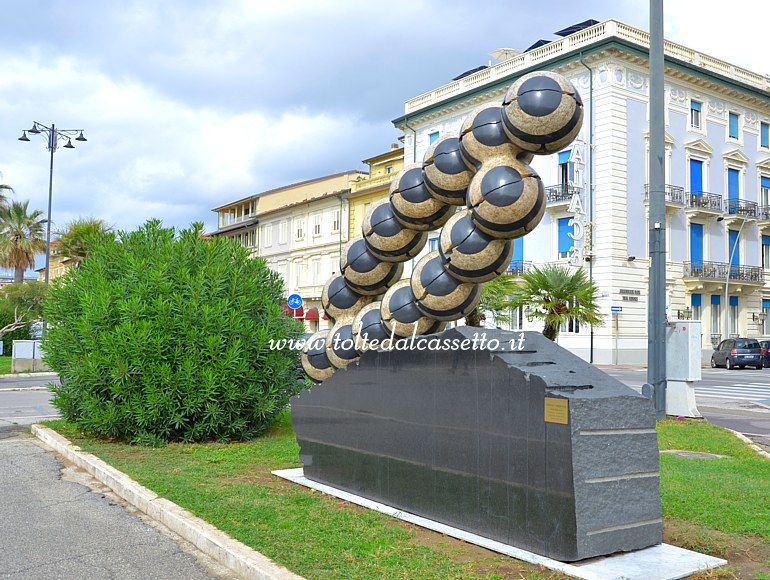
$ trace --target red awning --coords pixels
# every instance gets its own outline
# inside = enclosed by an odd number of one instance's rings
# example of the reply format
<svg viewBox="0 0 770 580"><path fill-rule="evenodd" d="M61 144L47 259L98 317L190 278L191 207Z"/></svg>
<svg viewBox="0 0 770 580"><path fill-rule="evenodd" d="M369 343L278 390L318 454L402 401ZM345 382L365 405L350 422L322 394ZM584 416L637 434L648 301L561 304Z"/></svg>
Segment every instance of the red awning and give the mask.
<svg viewBox="0 0 770 580"><path fill-rule="evenodd" d="M322 318L322 319L326 321L330 320L326 312L324 310L324 314Z"/></svg>
<svg viewBox="0 0 770 580"><path fill-rule="evenodd" d="M310 321L318 320L319 318L319 313L317 308L310 308L305 315L305 320Z"/></svg>
<svg viewBox="0 0 770 580"><path fill-rule="evenodd" d="M304 309L302 306L295 310L291 309L286 302L283 306L283 310L284 314L291 316L298 319L304 318Z"/></svg>

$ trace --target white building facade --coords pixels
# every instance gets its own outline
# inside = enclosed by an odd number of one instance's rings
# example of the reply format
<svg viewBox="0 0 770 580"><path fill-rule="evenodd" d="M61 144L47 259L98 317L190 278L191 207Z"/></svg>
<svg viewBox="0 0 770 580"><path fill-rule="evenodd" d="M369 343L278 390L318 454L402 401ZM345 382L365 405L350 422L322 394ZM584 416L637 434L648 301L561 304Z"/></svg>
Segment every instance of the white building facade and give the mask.
<svg viewBox="0 0 770 580"><path fill-rule="evenodd" d="M572 325L563 328L558 342L591 362L608 364L645 363L647 359L647 325L649 261L647 183L649 148L649 114L648 33L612 20L591 26L407 101L404 115L393 122L405 132L405 163L420 162L431 141L447 132L458 133L464 119L478 104L501 104L505 91L519 76L535 70L553 70L570 79L581 94L585 108L584 125L572 146L554 155L536 158L533 165L547 189L547 212L537 229L515 243L515 267L569 260L586 269L601 291L600 308L607 318L604 325L591 328ZM667 260L667 311L669 318L696 318L702 320L704 358L710 354L712 342L730 336L766 336L770 330L770 285L766 285L770 262L770 79L668 41L665 48ZM524 329L541 330L537 323L521 319ZM583 226L570 225L570 218Z"/></svg>

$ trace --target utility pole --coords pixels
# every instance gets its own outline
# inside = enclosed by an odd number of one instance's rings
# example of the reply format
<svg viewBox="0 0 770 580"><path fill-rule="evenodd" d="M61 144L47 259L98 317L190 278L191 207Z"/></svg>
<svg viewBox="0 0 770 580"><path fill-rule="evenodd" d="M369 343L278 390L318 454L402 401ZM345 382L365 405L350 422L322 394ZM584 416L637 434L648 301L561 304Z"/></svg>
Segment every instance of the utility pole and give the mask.
<svg viewBox="0 0 770 580"><path fill-rule="evenodd" d="M650 100L649 211L650 296L648 306L648 383L652 385L657 419L666 418L666 359L665 342L666 318L665 314L666 296L666 228L664 155L665 151L664 132L664 73L663 0L650 0L650 48L649 52L650 74Z"/></svg>

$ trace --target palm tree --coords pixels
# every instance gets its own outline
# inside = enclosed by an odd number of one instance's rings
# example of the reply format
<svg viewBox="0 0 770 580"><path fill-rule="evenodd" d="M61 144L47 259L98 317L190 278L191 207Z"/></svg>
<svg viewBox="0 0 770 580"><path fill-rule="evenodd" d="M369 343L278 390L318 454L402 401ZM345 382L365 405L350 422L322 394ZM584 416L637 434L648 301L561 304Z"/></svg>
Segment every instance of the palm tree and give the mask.
<svg viewBox="0 0 770 580"><path fill-rule="evenodd" d="M511 300L511 296L519 287L518 277L508 274L504 274L482 285L480 302L476 308L464 318L466 325L480 327L483 319L482 312L488 312L492 314L496 322L507 323L511 320L511 310L513 306Z"/></svg>
<svg viewBox="0 0 770 580"><path fill-rule="evenodd" d="M600 313L597 305L599 292L595 283L589 280L584 270L580 268L572 272L568 267L558 264L546 264L541 268L535 267L521 276L523 283L513 294L511 301L514 307L524 306L530 317L542 319L544 323L543 335L554 341L559 333L562 324L567 323L572 319L583 324L600 325L603 321L603 317Z"/></svg>
<svg viewBox="0 0 770 580"><path fill-rule="evenodd" d="M29 201L20 202L14 200L8 205L0 206L0 265L14 269L14 283L22 283L26 268L34 268L35 262L35 255L45 251L45 229L46 219L39 219L44 214L39 210L35 210L30 213L28 207Z"/></svg>
<svg viewBox="0 0 770 580"><path fill-rule="evenodd" d="M0 206L5 206L8 200L5 192L13 193L13 188L9 185L4 184L0 183ZM0 178L3 176L0 174Z"/></svg>
<svg viewBox="0 0 770 580"><path fill-rule="evenodd" d="M94 238L109 233L112 228L106 225L104 220L91 217L79 218L69 223L63 231L57 232L59 236L59 252L73 261L76 266L88 255L90 245Z"/></svg>

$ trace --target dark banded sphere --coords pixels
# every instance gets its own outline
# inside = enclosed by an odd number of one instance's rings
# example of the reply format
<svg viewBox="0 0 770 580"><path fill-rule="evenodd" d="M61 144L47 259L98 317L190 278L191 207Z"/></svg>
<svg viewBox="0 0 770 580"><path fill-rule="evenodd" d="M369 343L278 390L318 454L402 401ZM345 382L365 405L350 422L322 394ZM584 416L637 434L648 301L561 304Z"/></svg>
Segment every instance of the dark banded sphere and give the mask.
<svg viewBox="0 0 770 580"><path fill-rule="evenodd" d="M346 319L335 323L335 324L328 332L326 344L326 354L328 359L333 366L337 368L343 368L360 357L355 348L355 342L352 330L352 319Z"/></svg>
<svg viewBox="0 0 770 580"><path fill-rule="evenodd" d="M441 331L444 327L444 323L426 316L419 310L416 304L416 299L411 289L410 280L406 279L398 282L388 290L382 298L381 317L388 331L398 336L406 337L414 334L418 335L429 334Z"/></svg>
<svg viewBox="0 0 770 580"><path fill-rule="evenodd" d="M314 333L305 343L301 359L302 366L307 376L316 382L321 382L334 374L335 368L328 359L326 351L326 338L328 334L328 329Z"/></svg>
<svg viewBox="0 0 770 580"><path fill-rule="evenodd" d="M562 76L548 71L541 71L528 74L522 77L511 86L504 97L504 110L503 119L506 133L511 141L522 149L539 154L548 154L562 149L576 137L582 125L583 113L583 104L580 96L571 82Z"/></svg>
<svg viewBox="0 0 770 580"><path fill-rule="evenodd" d="M407 228L422 231L440 228L451 216L456 208L433 197L424 183L421 164L413 164L404 168L394 179L391 185L389 197L396 218Z"/></svg>
<svg viewBox="0 0 770 580"><path fill-rule="evenodd" d="M464 161L460 152L459 138L455 135L448 134L440 138L433 143L425 154L423 164L423 176L425 184L433 197L444 203L454 205L465 205L467 188L473 175Z"/></svg>
<svg viewBox="0 0 770 580"><path fill-rule="evenodd" d="M539 176L528 166L519 162L514 158L499 158L487 163L474 177L468 190L468 204L471 210L473 222L485 233L495 238L510 239L520 237L533 230L539 223L544 213L546 204L545 192Z"/></svg>
<svg viewBox="0 0 770 580"><path fill-rule="evenodd" d="M417 263L409 284L416 299L417 308L425 315L438 320L447 321L460 319L472 311L477 305L481 297L481 286L477 284L462 282L456 279L445 270L442 258L438 250L427 254Z"/></svg>
<svg viewBox="0 0 770 580"><path fill-rule="evenodd" d="M484 105L473 110L462 124L459 142L460 151L464 160L468 167L474 170L479 170L487 160L499 156L510 156L514 157L521 152L520 148L511 143L503 127L502 114L502 107Z"/></svg>
<svg viewBox="0 0 770 580"><path fill-rule="evenodd" d="M391 337L391 333L383 323L381 317L381 302L377 301L369 304L362 308L354 318L352 324L353 335L359 352L362 353L370 349L370 345L374 340L378 344L382 344L382 341Z"/></svg>
<svg viewBox="0 0 770 580"><path fill-rule="evenodd" d="M377 295L385 292L388 288L402 277L403 271L403 264L385 262L376 257L368 248L363 237L358 236L349 241L344 250L340 262L341 271L349 286L358 293L362 295Z"/></svg>
<svg viewBox="0 0 770 580"><path fill-rule="evenodd" d="M473 221L471 215L471 210L462 210L455 214L451 220L442 228L439 247L444 263L444 267L453 277L465 282L481 283L492 280L507 269L513 254L513 241L494 238L484 233Z"/></svg>
<svg viewBox="0 0 770 580"><path fill-rule="evenodd" d="M352 319L362 307L374 299L370 296L364 296L358 293L349 286L342 275L334 275L326 283L323 290L321 302L324 309L329 318L335 321L341 318L348 317Z"/></svg>
<svg viewBox="0 0 770 580"><path fill-rule="evenodd" d="M371 253L380 259L387 262L402 262L410 259L418 255L426 244L428 236L427 232L410 229L404 226L396 217L389 199L386 198L377 202L370 207L363 224L362 232Z"/></svg>

